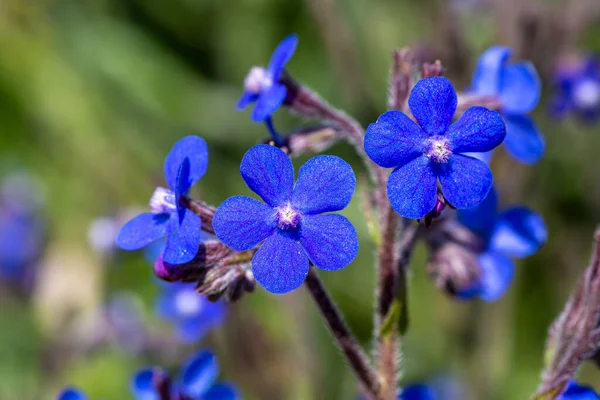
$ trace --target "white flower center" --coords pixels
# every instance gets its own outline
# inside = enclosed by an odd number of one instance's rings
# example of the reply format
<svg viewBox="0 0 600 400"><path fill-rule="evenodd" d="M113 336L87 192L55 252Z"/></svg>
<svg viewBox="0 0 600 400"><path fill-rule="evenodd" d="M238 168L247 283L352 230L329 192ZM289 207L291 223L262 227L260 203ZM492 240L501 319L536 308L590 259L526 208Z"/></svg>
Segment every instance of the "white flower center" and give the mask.
<svg viewBox="0 0 600 400"><path fill-rule="evenodd" d="M278 225L281 229L285 229L296 228L300 220L300 215L299 211L295 209L289 203L284 206L277 208L277 221Z"/></svg>
<svg viewBox="0 0 600 400"><path fill-rule="evenodd" d="M151 209L153 213L157 214L166 213L170 213L177 209L175 199L175 194L171 191L167 189L161 187L157 187L154 192L150 200L149 204Z"/></svg>
<svg viewBox="0 0 600 400"><path fill-rule="evenodd" d="M447 162L452 154L451 147L449 142L446 138L437 136L430 139L427 146L426 153L425 153L428 157L434 161L439 163L443 163Z"/></svg>
<svg viewBox="0 0 600 400"><path fill-rule="evenodd" d="M201 296L193 290L181 290L176 294L175 299L175 308L180 316L192 316L196 315L201 312L203 307L202 300Z"/></svg>
<svg viewBox="0 0 600 400"><path fill-rule="evenodd" d="M249 92L257 94L261 93L270 89L273 84L273 79L271 75L265 68L261 67L252 67L249 72L245 79L245 84L244 82L245 89Z"/></svg>
<svg viewBox="0 0 600 400"><path fill-rule="evenodd" d="M600 105L600 82L593 79L586 79L577 83L574 88L573 93L573 100L579 107L584 108L592 108Z"/></svg>

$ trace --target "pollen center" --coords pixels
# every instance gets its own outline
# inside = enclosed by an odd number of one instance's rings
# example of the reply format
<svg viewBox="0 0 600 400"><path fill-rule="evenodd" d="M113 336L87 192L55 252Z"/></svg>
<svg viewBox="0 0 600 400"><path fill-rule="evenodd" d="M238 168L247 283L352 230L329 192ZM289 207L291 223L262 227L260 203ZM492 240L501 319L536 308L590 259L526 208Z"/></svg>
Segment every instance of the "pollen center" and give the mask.
<svg viewBox="0 0 600 400"><path fill-rule="evenodd" d="M575 87L573 91L573 99L576 104L580 107L585 108L592 108L596 106L600 103L600 82L593 79L585 79L578 83Z"/></svg>
<svg viewBox="0 0 600 400"><path fill-rule="evenodd" d="M299 211L295 209L288 203L288 204L284 206L277 209L277 222L280 229L292 229L297 227L300 221L300 216L301 216Z"/></svg>
<svg viewBox="0 0 600 400"><path fill-rule="evenodd" d="M166 213L170 213L177 209L176 204L175 198L175 194L171 191L167 189L161 187L157 187L154 192L150 200L149 204L153 213L157 214Z"/></svg>
<svg viewBox="0 0 600 400"><path fill-rule="evenodd" d="M435 137L429 140L425 155L434 161L439 163L443 163L447 162L452 154L451 146L449 142L446 138L440 137Z"/></svg>
<svg viewBox="0 0 600 400"><path fill-rule="evenodd" d="M247 91L253 93L258 94L268 90L273 84L273 80L271 75L265 68L261 67L252 67L246 77L244 85Z"/></svg>

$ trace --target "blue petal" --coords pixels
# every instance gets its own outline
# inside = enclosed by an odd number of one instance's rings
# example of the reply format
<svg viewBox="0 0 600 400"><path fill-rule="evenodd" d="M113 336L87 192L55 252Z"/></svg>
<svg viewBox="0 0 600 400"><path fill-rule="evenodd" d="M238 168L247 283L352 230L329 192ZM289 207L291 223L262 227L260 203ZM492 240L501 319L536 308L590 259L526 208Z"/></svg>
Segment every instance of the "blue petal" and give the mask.
<svg viewBox="0 0 600 400"><path fill-rule="evenodd" d="M216 236L225 244L236 251L241 251L250 250L273 233L276 227L275 214L274 210L270 207L254 199L243 196L236 196L228 199L221 204L217 209L213 218L212 225L215 231Z"/></svg>
<svg viewBox="0 0 600 400"><path fill-rule="evenodd" d="M290 201L294 183L294 171L291 160L283 151L273 146L263 144L259 144L249 149L242 160L240 167L240 172L242 177L250 189L260 196L268 205L275 207Z"/></svg>
<svg viewBox="0 0 600 400"><path fill-rule="evenodd" d="M486 252L479 257L479 261L481 270L481 288L480 297L482 300L490 302L495 301L503 295L509 287L514 277L514 265L513 261L499 253Z"/></svg>
<svg viewBox="0 0 600 400"><path fill-rule="evenodd" d="M526 257L535 253L547 240L547 229L542 217L538 214L524 207L516 207L506 210L501 214L491 239L490 243L490 247L496 251L511 257Z"/></svg>
<svg viewBox="0 0 600 400"><path fill-rule="evenodd" d="M172 232L168 238L166 247L163 255L163 259L166 263L173 264L183 264L189 262L196 256L201 239L201 220L199 216L190 211L185 211L183 220L179 228Z"/></svg>
<svg viewBox="0 0 600 400"><path fill-rule="evenodd" d="M428 135L443 135L451 123L457 107L457 97L456 92L450 81L444 77L430 77L418 81L411 92L408 103L411 111L421 127Z"/></svg>
<svg viewBox="0 0 600 400"><path fill-rule="evenodd" d="M516 160L526 164L533 164L537 162L545 152L545 142L544 138L538 130L536 125L530 117L523 115L514 115L504 114L503 117L506 127L506 137L504 143L507 150Z"/></svg>
<svg viewBox="0 0 600 400"><path fill-rule="evenodd" d="M500 90L501 74L504 65L511 55L511 49L507 47L495 46L486 50L479 58L472 81L472 88L478 95L485 96L494 96L498 94Z"/></svg>
<svg viewBox="0 0 600 400"><path fill-rule="evenodd" d="M343 216L336 214L325 214L327 215L305 216L301 220L300 241L313 264L317 267L324 270L337 270L345 267L353 261L357 254L359 245L356 231L351 222Z"/></svg>
<svg viewBox="0 0 600 400"><path fill-rule="evenodd" d="M502 71L500 91L498 95L504 111L508 113L525 114L533 110L539 101L541 93L541 83L534 66L527 61L522 63L517 63L506 66Z"/></svg>
<svg viewBox="0 0 600 400"><path fill-rule="evenodd" d="M426 156L421 156L416 159L396 169L390 174L387 184L387 194L393 209L402 216L407 218L420 219L432 210L435 205L437 198L437 178L430 161Z"/></svg>
<svg viewBox="0 0 600 400"><path fill-rule="evenodd" d="M272 74L274 79L278 80L285 66L289 61L293 55L295 51L298 42L298 38L296 34L291 34L280 42L276 49L274 51L271 57L268 68L269 72Z"/></svg>
<svg viewBox="0 0 600 400"><path fill-rule="evenodd" d="M463 155L478 159L479 160L489 165L493 155L493 151L489 151L487 152L480 153L476 152L466 152L462 153Z"/></svg>
<svg viewBox="0 0 600 400"><path fill-rule="evenodd" d="M66 388L58 395L57 400L86 400L87 396L80 390L75 388Z"/></svg>
<svg viewBox="0 0 600 400"><path fill-rule="evenodd" d="M181 224L185 216L186 208L181 204L180 200L180 196L187 195L190 187L190 161L188 157L185 157L179 168L176 181L175 199L179 223Z"/></svg>
<svg viewBox="0 0 600 400"><path fill-rule="evenodd" d="M339 157L322 155L314 157L309 160L300 168L297 181L292 196L292 204L296 207L303 213L312 214L341 210L347 206L351 199L355 189L356 179L351 166Z"/></svg>
<svg viewBox="0 0 600 400"><path fill-rule="evenodd" d="M437 400L435 392L433 388L427 385L421 384L414 384L416 385L411 385L404 388L399 398L401 400Z"/></svg>
<svg viewBox="0 0 600 400"><path fill-rule="evenodd" d="M493 186L484 200L477 206L473 208L458 210L457 215L458 221L470 230L485 239L486 241L490 238L496 224L498 217L498 201L497 194Z"/></svg>
<svg viewBox="0 0 600 400"><path fill-rule="evenodd" d="M157 392L154 385L154 380L157 373L163 373L162 371L155 369L144 369L137 372L134 376L131 382L131 390L135 399L138 400L160 400L160 397Z"/></svg>
<svg viewBox="0 0 600 400"><path fill-rule="evenodd" d="M239 396L236 390L232 385L228 384L220 383L222 384L217 384L212 387L202 396L202 400L235 400L239 398Z"/></svg>
<svg viewBox="0 0 600 400"><path fill-rule="evenodd" d="M273 85L266 91L260 94L256 103L256 105L251 115L251 120L254 122L263 122L273 114L281 105L285 99L287 94L287 90L285 86L279 83L273 83Z"/></svg>
<svg viewBox="0 0 600 400"><path fill-rule="evenodd" d="M133 218L124 225L119 232L116 238L116 245L123 250L136 250L146 246L156 240L166 235L169 227L169 222L171 215L166 213L159 214L149 213L143 213Z"/></svg>
<svg viewBox="0 0 600 400"><path fill-rule="evenodd" d="M181 139L175 144L166 158L164 164L164 171L165 177L170 188L175 192L177 187L177 179L180 168L185 159L188 158L190 163L190 169L188 181L179 185L183 188L189 188L201 178L206 172L208 164L208 150L205 140L197 136L188 136Z"/></svg>
<svg viewBox="0 0 600 400"><path fill-rule="evenodd" d="M239 112L240 111L247 107L250 103L254 102L258 99L259 95L256 93L245 91L244 91L237 103L236 108Z"/></svg>
<svg viewBox="0 0 600 400"><path fill-rule="evenodd" d="M421 155L425 149L425 143L427 136L417 124L405 114L399 111L390 111L381 115L378 119L376 123L370 124L365 133L364 144L365 151L370 158L377 164L386 168L401 166Z"/></svg>
<svg viewBox="0 0 600 400"><path fill-rule="evenodd" d="M219 372L219 368L215 355L208 351L201 351L195 355L189 360L182 373L182 380L184 393L192 398L201 398L210 388L214 384Z"/></svg>
<svg viewBox="0 0 600 400"><path fill-rule="evenodd" d="M268 291L275 294L282 294L287 293L297 288L304 282L309 269L308 257L300 244L283 232L279 232L269 237L256 253L252 261L252 271L257 282L260 284Z"/></svg>
<svg viewBox="0 0 600 400"><path fill-rule="evenodd" d="M452 144L452 151L456 153L473 152L486 152L490 151L500 144L504 139L506 135L506 130L500 114L495 111L489 110L483 107L471 107L464 113L458 121L450 126L447 133L448 138Z"/></svg>
<svg viewBox="0 0 600 400"><path fill-rule="evenodd" d="M566 387L564 391L556 400L600 400L600 397L591 387L580 385L574 380L570 380Z"/></svg>
<svg viewBox="0 0 600 400"><path fill-rule="evenodd" d="M441 183L444 196L453 206L459 209L466 209L475 207L485 199L492 185L492 173L488 166L479 160L466 156L458 154L453 154L448 163L440 165L439 172L439 178Z"/></svg>

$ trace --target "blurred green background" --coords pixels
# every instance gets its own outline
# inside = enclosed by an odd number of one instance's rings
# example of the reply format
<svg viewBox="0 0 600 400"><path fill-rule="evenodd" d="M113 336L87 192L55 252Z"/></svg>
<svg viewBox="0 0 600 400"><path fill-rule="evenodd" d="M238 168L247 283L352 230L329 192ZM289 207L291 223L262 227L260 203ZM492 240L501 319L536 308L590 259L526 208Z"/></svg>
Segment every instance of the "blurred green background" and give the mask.
<svg viewBox="0 0 600 400"><path fill-rule="evenodd" d="M353 114L365 126L385 110L391 50L412 45L443 62L458 89L468 84L477 56L492 44L514 45L518 58L532 58L545 79L559 54L600 50L600 26L589 20L576 25L580 30L558 39L548 27L581 2L537 1L312 0L298 1L254 0L38 0L1 0L0 11L0 172L26 170L42 183L49 226L48 245L31 299L0 294L0 398L4 400L53 399L62 387L71 383L84 389L92 399L129 399L129 377L136 368L153 363L175 369L184 358L128 354L112 344L91 352L61 351L61 344L75 332L84 337L109 294L124 289L141 295L145 306L144 318L153 330L171 331L153 315L153 300L157 290L150 265L139 252L104 256L90 246L87 232L94 218L119 215L127 207L145 208L155 186L164 185L162 173L163 158L178 138L191 133L204 137L210 146L210 167L193 194L216 206L231 194L250 194L238 173L239 161L248 147L266 138L264 127L250 122L248 113L234 111L245 75L252 64L265 65L275 44L291 32L299 33L300 45L287 70L333 104ZM534 115L547 140L547 155L534 167L521 166L500 151L492 164L503 204L524 203L543 215L549 227L549 243L536 255L519 263L516 280L508 293L497 303L458 303L437 290L427 276L425 247L418 246L411 268L410 297L411 327L404 344L402 382L409 383L448 373L463 383L470 399L526 399L538 385L546 332L588 260L593 230L600 218L600 128L569 121L558 123L547 119L544 100ZM356 381L329 336L304 288L285 296L270 295L260 288L231 307L229 320L202 342L179 352L184 355L196 348L212 347L222 363L221 378L238 383L245 399L353 399L357 392ZM371 348L374 275L373 250L357 196L345 212L360 232L361 248L357 260L343 271L321 274L363 345ZM327 151L350 160L358 174L364 171L351 147L342 142ZM281 111L274 122L284 132L306 123ZM598 372L586 365L580 378L584 383L598 382ZM546 100L551 86L544 86ZM307 158L295 159L297 167Z"/></svg>

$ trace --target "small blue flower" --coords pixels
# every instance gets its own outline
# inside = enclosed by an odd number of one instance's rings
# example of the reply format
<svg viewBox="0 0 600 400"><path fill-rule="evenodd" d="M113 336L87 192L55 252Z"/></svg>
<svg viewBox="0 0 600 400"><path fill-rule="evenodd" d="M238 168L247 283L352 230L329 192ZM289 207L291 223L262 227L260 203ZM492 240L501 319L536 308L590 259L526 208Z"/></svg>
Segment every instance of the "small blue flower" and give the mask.
<svg viewBox="0 0 600 400"><path fill-rule="evenodd" d="M208 151L206 143L202 138L195 136L187 136L177 142L165 159L164 172L170 190L160 187L156 189L150 201L152 212L140 214L129 221L123 226L117 236L116 241L117 246L124 250L136 250L146 246L162 237L167 236L167 242L163 257L165 261L171 264L183 264L192 260L196 254L201 238L201 221L198 216L181 205L179 200L182 195L187 195L191 186L205 174L208 163Z"/></svg>
<svg viewBox="0 0 600 400"><path fill-rule="evenodd" d="M590 387L580 385L572 379L568 384L564 392L556 400L600 400L600 396Z"/></svg>
<svg viewBox="0 0 600 400"><path fill-rule="evenodd" d="M286 98L287 90L285 86L279 82L280 77L286 65L294 53L298 42L297 36L293 33L283 40L274 51L267 68L261 67L252 67L245 80L244 87L244 92L238 101L237 106L237 110L242 110L248 106L251 102L257 102L251 116L252 121L257 122L262 122L266 120L279 108Z"/></svg>
<svg viewBox="0 0 600 400"><path fill-rule="evenodd" d="M551 104L551 114L560 118L571 112L580 117L587 122L592 122L596 120L600 117L600 59L591 56L573 66L564 66L559 69L556 74L555 81L556 93Z"/></svg>
<svg viewBox="0 0 600 400"><path fill-rule="evenodd" d="M438 400L435 390L431 386L423 384L414 384L407 387L403 389L401 394L398 396L398 400Z"/></svg>
<svg viewBox="0 0 600 400"><path fill-rule="evenodd" d="M394 167L387 182L388 197L394 210L403 217L421 219L433 209L437 199L437 182L439 178L445 198L456 208L471 208L480 203L486 196L492 184L492 174L487 165L479 160L462 154L466 152L486 152L500 144L506 135L504 125L498 113L482 107L470 107L456 123L450 125L458 104L456 93L449 80L443 77L431 77L419 81L412 90L409 100L409 107L418 124L401 111L390 111L380 116L376 123L370 124L366 132L364 143L366 153L377 164L386 168Z"/></svg>
<svg viewBox="0 0 600 400"><path fill-rule="evenodd" d="M198 341L205 336L207 332L224 322L226 315L226 306L221 302L211 302L196 292L195 288L197 284L175 283L162 284L162 292L157 300L156 306L157 314L163 319L172 323L176 326L176 332L179 339L184 342L189 343L193 343Z"/></svg>
<svg viewBox="0 0 600 400"><path fill-rule="evenodd" d="M76 388L70 387L66 388L58 395L57 400L87 400L87 396L80 390Z"/></svg>
<svg viewBox="0 0 600 400"><path fill-rule="evenodd" d="M510 257L522 258L532 255L544 244L547 238L547 229L541 216L524 207L512 207L498 214L498 201L496 192L492 189L487 197L478 207L468 210L460 210L457 217L461 223L484 240L485 244L485 249L479 258L481 277L478 286L461 293L463 298L470 298L476 295L486 301L494 301L503 295L510 285L514 275L514 264Z"/></svg>
<svg viewBox="0 0 600 400"><path fill-rule="evenodd" d="M537 162L545 151L545 142L543 137L532 119L526 115L535 108L539 101L541 93L541 84L534 66L528 62L522 62L508 63L511 53L511 48L496 46L488 49L480 57L473 77L472 86L473 92L481 96L495 97L502 105L501 113L506 127L506 138L504 142L506 149L517 161L527 164L532 164Z"/></svg>
<svg viewBox="0 0 600 400"><path fill-rule="evenodd" d="M240 172L247 185L264 200L266 204L245 196L231 197L221 204L214 215L213 226L217 237L228 246L237 251L250 250L265 240L252 259L252 270L256 280L271 293L282 294L293 290L302 284L309 270L309 260L318 268L331 271L343 268L352 262L358 252L358 241L356 232L349 220L338 214L318 215L323 213L342 210L350 201L354 192L356 180L351 166L338 157L324 155L311 158L299 170L297 182L294 187L294 170L291 160L281 149L267 145L256 145L247 152L241 163Z"/></svg>
<svg viewBox="0 0 600 400"><path fill-rule="evenodd" d="M201 351L193 356L185 365L181 373L180 379L171 386L171 391L170 400L186 399L193 400L234 400L239 398L237 391L233 385L225 383L214 384L219 374L219 367L215 355L208 351ZM131 383L131 390L136 400L162 400L157 391L156 387L158 381L169 379L165 372L156 368L142 369L135 374Z"/></svg>

